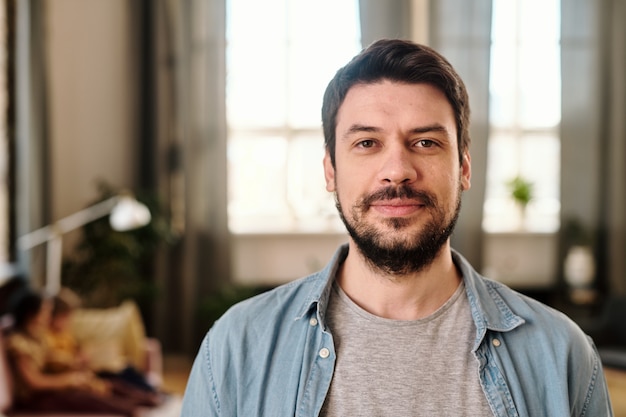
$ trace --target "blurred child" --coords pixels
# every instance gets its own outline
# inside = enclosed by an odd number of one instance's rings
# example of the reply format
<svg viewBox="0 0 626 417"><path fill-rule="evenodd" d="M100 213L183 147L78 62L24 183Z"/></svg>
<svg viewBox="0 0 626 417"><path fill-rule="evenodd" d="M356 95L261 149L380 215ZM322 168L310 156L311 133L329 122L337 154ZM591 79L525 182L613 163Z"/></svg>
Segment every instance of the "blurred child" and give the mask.
<svg viewBox="0 0 626 417"><path fill-rule="evenodd" d="M49 350L49 354L48 365L51 372L70 369L79 369L88 370L87 359L82 353L77 343L71 330L72 311L80 306L80 300L78 296L70 290L64 288L57 295L52 298L52 308L50 321L46 335L46 340Z"/></svg>
<svg viewBox="0 0 626 417"><path fill-rule="evenodd" d="M64 370L57 368L54 372L50 371L49 352L45 336L50 321L51 303L36 292L29 291L21 296L12 310L14 325L7 339L7 350L14 375L15 385L15 409L34 412L54 411L61 412L76 412L118 414L128 417L135 417L139 406L151 406L156 404L146 398L139 398L112 390L109 384L99 379L91 372L70 367Z"/></svg>
<svg viewBox="0 0 626 417"><path fill-rule="evenodd" d="M50 351L49 365L53 371L54 368L65 369L79 369L86 370L90 369L88 359L81 350L72 332L72 314L81 304L80 298L71 290L64 288L52 299L52 309L49 329L46 336L48 346ZM127 366L118 372L97 372L98 377L111 383L115 386L119 386L132 391L139 389L145 392L156 401L159 397L156 391L145 379L142 373L131 366Z"/></svg>

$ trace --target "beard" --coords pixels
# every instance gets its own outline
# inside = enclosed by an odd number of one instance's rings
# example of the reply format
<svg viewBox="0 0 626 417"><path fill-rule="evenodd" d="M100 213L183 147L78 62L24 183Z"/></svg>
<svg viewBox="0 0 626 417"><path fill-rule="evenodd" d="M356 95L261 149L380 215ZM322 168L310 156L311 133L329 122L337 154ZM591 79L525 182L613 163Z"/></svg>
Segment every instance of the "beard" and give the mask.
<svg viewBox="0 0 626 417"><path fill-rule="evenodd" d="M372 269L383 273L389 276L400 276L421 271L432 263L454 230L460 212L462 189L459 185L453 213L448 211L438 203L436 196L428 192L415 190L406 185L402 185L398 187L388 187L366 196L357 204L352 207L350 220L346 215L335 192L335 202L341 218L349 234L356 245L359 251ZM422 229L406 236L399 236L377 228L375 224L365 222L363 218L373 202L393 199L396 198L406 198L418 200L432 215L431 219L424 225ZM385 224L395 231L400 232L411 225L415 221L407 218L392 218L384 219Z"/></svg>

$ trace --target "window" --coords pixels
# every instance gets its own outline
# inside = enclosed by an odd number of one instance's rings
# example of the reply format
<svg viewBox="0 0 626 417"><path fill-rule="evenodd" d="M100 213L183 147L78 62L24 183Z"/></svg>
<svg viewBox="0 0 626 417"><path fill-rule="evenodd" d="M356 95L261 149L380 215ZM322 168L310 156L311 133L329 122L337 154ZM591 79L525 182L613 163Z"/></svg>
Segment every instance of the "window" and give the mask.
<svg viewBox="0 0 626 417"><path fill-rule="evenodd" d="M490 134L488 150L487 183L483 228L488 232L521 230L541 232L555 232L559 226L560 141L559 128L561 110L560 95L561 90L560 67L560 0L493 0L493 10L490 93ZM532 184L533 198L522 214L513 199L508 184L516 176Z"/></svg>
<svg viewBox="0 0 626 417"><path fill-rule="evenodd" d="M356 0L319 0L307 2L296 0L229 0L227 12L227 93L229 218L229 229L234 232L317 232L341 230L332 195L325 191L322 163L324 152L321 124L321 106L324 89L336 71L360 50L360 39L358 5Z"/></svg>

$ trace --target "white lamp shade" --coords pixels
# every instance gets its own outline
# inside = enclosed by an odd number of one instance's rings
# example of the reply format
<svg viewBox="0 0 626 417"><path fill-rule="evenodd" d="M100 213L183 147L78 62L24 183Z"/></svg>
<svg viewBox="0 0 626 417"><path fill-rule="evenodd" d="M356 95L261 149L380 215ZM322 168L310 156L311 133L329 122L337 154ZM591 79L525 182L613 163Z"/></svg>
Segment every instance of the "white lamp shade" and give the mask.
<svg viewBox="0 0 626 417"><path fill-rule="evenodd" d="M569 250L565 259L564 272L565 278L568 284L573 287L583 287L590 286L593 282L595 275L595 261L591 247L583 246L572 246Z"/></svg>
<svg viewBox="0 0 626 417"><path fill-rule="evenodd" d="M119 231L126 231L138 228L147 225L151 219L151 215L149 209L143 204L129 196L119 197L119 200L111 212L109 221L113 229Z"/></svg>

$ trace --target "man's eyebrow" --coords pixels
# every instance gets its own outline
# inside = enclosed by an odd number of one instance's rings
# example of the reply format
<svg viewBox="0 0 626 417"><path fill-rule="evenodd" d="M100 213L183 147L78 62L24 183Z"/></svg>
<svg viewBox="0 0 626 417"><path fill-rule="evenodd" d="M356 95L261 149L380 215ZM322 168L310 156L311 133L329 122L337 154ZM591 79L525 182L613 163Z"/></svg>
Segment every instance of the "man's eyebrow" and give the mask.
<svg viewBox="0 0 626 417"><path fill-rule="evenodd" d="M408 131L413 134L417 134L433 132L439 132L444 133L449 136L448 130L442 125L438 123L434 123L434 124L416 127ZM345 133L343 136L346 137L356 133L363 133L361 132L374 133L380 132L383 130L378 127L359 124L353 124Z"/></svg>
<svg viewBox="0 0 626 417"><path fill-rule="evenodd" d="M437 123L429 125L423 126L422 126L411 129L410 133L415 133L419 134L420 133L438 132L445 133L447 137L448 135L449 137L449 133L448 130L442 125Z"/></svg>
<svg viewBox="0 0 626 417"><path fill-rule="evenodd" d="M353 124L345 133L343 136L349 136L356 133L366 132L370 133L374 133L382 131L382 129L374 126L371 126L359 124Z"/></svg>

